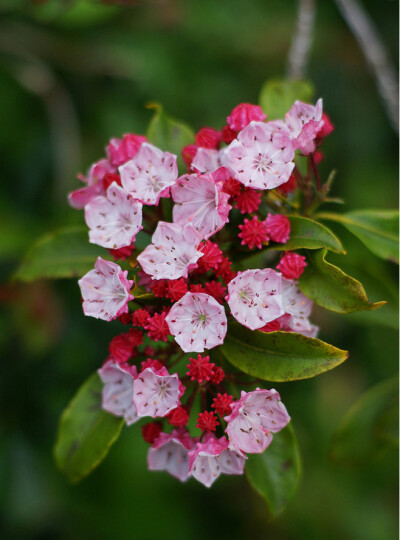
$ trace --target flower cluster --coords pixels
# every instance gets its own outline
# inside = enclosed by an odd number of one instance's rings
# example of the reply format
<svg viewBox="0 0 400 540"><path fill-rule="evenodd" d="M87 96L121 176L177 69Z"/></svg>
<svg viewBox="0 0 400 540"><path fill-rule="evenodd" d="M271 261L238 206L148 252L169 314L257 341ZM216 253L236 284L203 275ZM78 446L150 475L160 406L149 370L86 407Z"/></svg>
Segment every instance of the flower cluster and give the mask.
<svg viewBox="0 0 400 540"><path fill-rule="evenodd" d="M165 470L183 482L192 476L208 487L222 474L242 474L247 454L264 452L275 434L291 420L276 391L258 388L235 396L228 393L226 383L232 388L240 387L236 374L229 372L212 350L223 345L229 327L240 324L255 332L294 332L315 338L318 328L309 321L313 303L299 290L297 283L306 265L305 256L289 249L291 229L286 202L295 195L299 176L294 159L300 154L316 162L318 147L332 128L319 100L315 106L296 101L283 120L268 121L260 106L243 103L234 108L220 132L205 126L196 134L195 143L182 149L182 158L188 170L178 173L177 156L154 146L143 136L131 134L110 141L106 149L106 156L93 165L86 176L79 176L86 185L69 195L72 207L83 209L89 232L89 241L109 250L79 282L85 315L109 321L118 319L127 330L114 337L109 346L109 356L98 372L103 383L102 405L105 410L124 419L128 426L145 417L153 419L142 427L143 438L149 443L148 464L150 470ZM266 246L272 256L258 268L253 268L249 261ZM191 433L187 425L194 414L196 424Z"/></svg>

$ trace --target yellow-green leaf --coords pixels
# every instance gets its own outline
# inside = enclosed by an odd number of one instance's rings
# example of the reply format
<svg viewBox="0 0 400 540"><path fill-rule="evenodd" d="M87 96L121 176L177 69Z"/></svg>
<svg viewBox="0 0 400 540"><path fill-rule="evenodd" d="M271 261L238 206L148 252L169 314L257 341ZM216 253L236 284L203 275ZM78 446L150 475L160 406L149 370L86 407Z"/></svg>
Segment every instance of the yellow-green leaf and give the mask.
<svg viewBox="0 0 400 540"><path fill-rule="evenodd" d="M317 215L321 219L335 221L340 223L363 242L368 249L378 257L399 263L399 214L397 210L360 210L343 214L339 214L328 212L323 212Z"/></svg>
<svg viewBox="0 0 400 540"><path fill-rule="evenodd" d="M96 372L83 384L61 417L56 445L54 451L55 459L60 470L67 475L71 482L77 482L87 475L100 464L107 454L111 445L117 440L123 425L124 420L104 411L101 406L101 394L103 386L99 376Z"/></svg>
<svg viewBox="0 0 400 540"><path fill-rule="evenodd" d="M311 219L299 216L288 216L291 228L289 240L284 244L279 244L271 243L267 249L283 250L310 249L317 249L326 248L337 253L345 253L343 246L338 238L328 227Z"/></svg>
<svg viewBox="0 0 400 540"><path fill-rule="evenodd" d="M107 255L107 253L98 246L89 243L88 232L84 227L68 227L56 231L52 233L47 234L39 239L28 252L20 267L15 275L16 279L22 281L31 281L43 278L64 278L79 277L92 269L96 260L99 255Z"/></svg>
<svg viewBox="0 0 400 540"><path fill-rule="evenodd" d="M302 275L299 280L299 286L303 293L317 304L329 310L341 313L350 313L358 311L365 311L377 309L386 303L385 301L373 303L369 302L363 286L360 282L345 273L339 268L328 262L325 259L327 251L325 249L314 252L307 252L307 265Z"/></svg>
<svg viewBox="0 0 400 540"><path fill-rule="evenodd" d="M348 353L318 339L306 337L297 333L287 332L274 332L266 333L259 331L252 331L239 324L231 324L224 343L220 349L225 358L236 367L245 373L264 380L279 382L298 380L314 377L336 367L347 359Z"/></svg>
<svg viewBox="0 0 400 540"><path fill-rule="evenodd" d="M183 147L189 144L194 144L195 135L193 131L185 124L166 115L163 110L160 104L150 104L148 108L154 108L155 112L147 131L147 137L149 142L163 150L177 155L178 159L178 164L180 171L185 169L181 156L181 152Z"/></svg>
<svg viewBox="0 0 400 540"><path fill-rule="evenodd" d="M261 454L249 454L247 459L245 468L247 477L252 486L266 501L271 515L275 517L282 512L294 494L298 485L301 471L301 462L297 442L294 431L290 423L285 429L273 435L273 440L269 447Z"/></svg>
<svg viewBox="0 0 400 540"><path fill-rule="evenodd" d="M294 80L292 81L280 79L271 79L264 84L261 90L259 101L260 105L264 112L268 116L268 120L273 120L279 118L283 119L285 114L289 111L295 100L307 102L311 101L314 91L313 87L309 82L301 80Z"/></svg>

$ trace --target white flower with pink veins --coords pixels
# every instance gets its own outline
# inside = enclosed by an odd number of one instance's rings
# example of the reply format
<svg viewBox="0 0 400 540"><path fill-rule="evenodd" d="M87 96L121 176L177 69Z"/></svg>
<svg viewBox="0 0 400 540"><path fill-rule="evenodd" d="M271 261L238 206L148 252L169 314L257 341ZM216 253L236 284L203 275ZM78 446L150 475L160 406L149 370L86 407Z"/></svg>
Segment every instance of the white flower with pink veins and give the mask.
<svg viewBox="0 0 400 540"><path fill-rule="evenodd" d="M135 423L139 418L133 400L133 396L134 378L137 374L136 366L127 366L122 367L117 363L111 360L109 360L97 371L104 385L102 392L102 408L106 411L118 417L123 417L128 425Z"/></svg>
<svg viewBox="0 0 400 540"><path fill-rule="evenodd" d="M86 316L90 316L108 321L111 321L120 315L129 311L128 306L128 302L134 298L129 292L135 281L126 279L128 272L123 270L116 264L98 257L93 269L86 274L78 281L83 299L82 307Z"/></svg>
<svg viewBox="0 0 400 540"><path fill-rule="evenodd" d="M324 124L322 117L322 99L319 99L315 106L299 101L295 101L289 112L285 116L285 122L295 149L300 149L303 154L309 154L315 151L316 147L314 141L318 133Z"/></svg>
<svg viewBox="0 0 400 540"><path fill-rule="evenodd" d="M137 199L145 205L157 205L161 197L169 197L169 188L175 184L178 177L177 156L167 152L163 152L158 148L148 143L143 143L135 156L129 161L118 168L121 176L121 183L125 190L131 194L133 198Z"/></svg>
<svg viewBox="0 0 400 540"><path fill-rule="evenodd" d="M227 329L227 320L224 307L208 294L202 293L195 293L187 292L179 301L174 303L165 320L171 333L184 352L204 352L205 349L210 349L222 344L224 341Z"/></svg>
<svg viewBox="0 0 400 540"><path fill-rule="evenodd" d="M191 223L187 223L183 225L160 221L152 237L152 242L137 258L137 259L144 271L154 279L168 279L173 280L182 277L187 278L190 270L196 268L198 259L203 256L202 252L198 250L199 245L202 239L202 235L197 231Z"/></svg>
<svg viewBox="0 0 400 540"><path fill-rule="evenodd" d="M105 196L97 196L88 203L85 208L85 220L90 229L89 234L90 242L106 248L116 249L131 245L134 240L136 235L142 228L142 204L136 200L114 181L109 187Z"/></svg>
<svg viewBox="0 0 400 540"><path fill-rule="evenodd" d="M294 157L294 151L293 146L283 122L268 122L268 123L252 121L248 126L241 131L236 139L227 147L224 165L228 167L233 173L235 178L246 186L256 189L272 189L288 181L295 165L293 161Z"/></svg>
<svg viewBox="0 0 400 540"><path fill-rule="evenodd" d="M190 476L189 469L189 462L188 451L196 444L196 439L193 439L185 428L175 428L170 435L163 432L158 436L149 450L147 458L148 466L149 470L156 471L165 470L173 476L183 482L187 480Z"/></svg>
<svg viewBox="0 0 400 540"><path fill-rule="evenodd" d="M214 434L208 433L204 438L202 443L198 442L194 448L189 451L189 470L193 477L207 487L210 487L217 478L222 474L239 475L243 474L244 467L246 458L242 452L235 449L230 449L227 437L217 438Z"/></svg>
<svg viewBox="0 0 400 540"><path fill-rule="evenodd" d="M173 409L179 406L182 387L177 374L170 375L166 369L164 368L156 372L151 368L147 368L137 376L135 381L133 398L137 411L139 417L147 416L156 417L162 417L166 415Z"/></svg>
<svg viewBox="0 0 400 540"><path fill-rule="evenodd" d="M232 413L225 418L227 425L226 431L229 437L231 447L248 453L262 453L271 442L273 438L272 434L280 431L289 423L290 418L285 407L281 401L279 393L275 390L258 389L248 393L242 391L241 396L239 400L231 404Z"/></svg>
<svg viewBox="0 0 400 540"><path fill-rule="evenodd" d="M180 224L191 223L202 235L205 240L220 230L229 220L228 215L231 207L228 203L229 195L221 191L220 186L215 183L211 175L208 174L202 175L191 174L180 177L176 185L171 188L171 194L175 204L173 210L173 221Z"/></svg>
<svg viewBox="0 0 400 540"><path fill-rule="evenodd" d="M228 292L227 301L232 314L238 322L252 330L260 328L284 314L282 295L282 277L280 273L272 269L264 269L262 270L249 270L239 273L228 285Z"/></svg>

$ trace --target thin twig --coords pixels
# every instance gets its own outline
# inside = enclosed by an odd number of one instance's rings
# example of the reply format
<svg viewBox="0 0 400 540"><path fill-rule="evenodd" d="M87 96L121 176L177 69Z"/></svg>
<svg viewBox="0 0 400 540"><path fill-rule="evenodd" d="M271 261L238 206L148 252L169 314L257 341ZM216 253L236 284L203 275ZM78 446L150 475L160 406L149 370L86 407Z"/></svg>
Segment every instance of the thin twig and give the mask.
<svg viewBox="0 0 400 540"><path fill-rule="evenodd" d="M299 0L298 4L297 21L297 25L291 45L288 58L287 75L289 79L301 79L305 77L306 68L309 56L312 39L313 30L315 15L315 0Z"/></svg>
<svg viewBox="0 0 400 540"><path fill-rule="evenodd" d="M399 102L398 98L399 92L398 77L375 25L372 19L366 12L358 0L335 0L339 10L354 35L374 77L390 122L397 133L399 132Z"/></svg>

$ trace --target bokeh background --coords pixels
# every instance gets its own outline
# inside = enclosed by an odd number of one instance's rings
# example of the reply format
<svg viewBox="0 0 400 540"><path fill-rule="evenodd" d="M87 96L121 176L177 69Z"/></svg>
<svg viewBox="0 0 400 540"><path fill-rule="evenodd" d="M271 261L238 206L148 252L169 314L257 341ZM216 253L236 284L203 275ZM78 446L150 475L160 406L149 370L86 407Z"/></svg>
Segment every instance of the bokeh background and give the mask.
<svg viewBox="0 0 400 540"><path fill-rule="evenodd" d="M344 414L366 389L397 372L397 340L396 267L379 260L340 227L336 228L350 254L330 259L363 280L371 300L389 300L389 304L376 312L343 317L318 310L313 318L321 327L321 338L351 352L346 364L313 380L276 385L293 418L303 459L302 482L286 512L271 523L264 501L248 487L245 478L223 477L209 490L191 480L184 486L165 474L146 471L146 447L137 428L125 429L101 467L79 485L71 487L54 465L52 451L59 415L82 382L102 363L115 327L83 316L76 281L16 283L11 279L25 252L38 235L64 225L83 222L83 214L67 207L66 193L77 186L76 173L85 171L92 161L101 156L107 139L128 132L144 133L152 113L144 107L151 100L162 102L167 112L197 128L206 125L218 127L237 102L256 102L263 82L270 77L283 76L296 18L297 2L277 0L122 1L118 2L48 0L44 1L4 0L0 1L0 153L1 157L0 216L0 337L1 355L0 534L3 539L152 539L160 537L179 540L211 538L332 539L388 540L397 538L397 454L391 449L360 467L344 467L329 459L330 438ZM345 209L397 207L397 138L388 121L362 54L332 0L320 0L308 75L337 129L325 144L324 178L333 167L338 170L334 193L346 199ZM398 7L396 0L362 0L374 20L393 59L397 63Z"/></svg>

